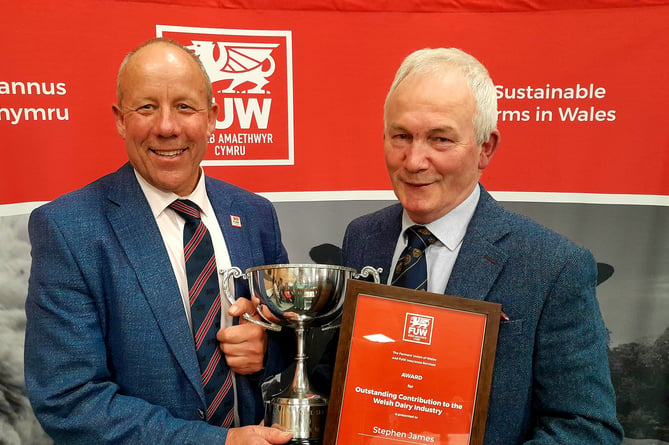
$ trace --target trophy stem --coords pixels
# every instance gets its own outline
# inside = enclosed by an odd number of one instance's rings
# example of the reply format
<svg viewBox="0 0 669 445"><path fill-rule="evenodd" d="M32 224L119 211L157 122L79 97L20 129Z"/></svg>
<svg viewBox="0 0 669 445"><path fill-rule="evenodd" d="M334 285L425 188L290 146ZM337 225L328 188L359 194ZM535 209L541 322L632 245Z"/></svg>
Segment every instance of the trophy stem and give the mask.
<svg viewBox="0 0 669 445"><path fill-rule="evenodd" d="M295 329L297 340L297 354L295 358L296 362L296 367L294 377L291 385L289 389L290 396L299 398L304 397L308 394L313 393L310 387L306 370L306 361L308 357L305 352L306 349L305 344L306 342L305 337L306 329L301 322Z"/></svg>

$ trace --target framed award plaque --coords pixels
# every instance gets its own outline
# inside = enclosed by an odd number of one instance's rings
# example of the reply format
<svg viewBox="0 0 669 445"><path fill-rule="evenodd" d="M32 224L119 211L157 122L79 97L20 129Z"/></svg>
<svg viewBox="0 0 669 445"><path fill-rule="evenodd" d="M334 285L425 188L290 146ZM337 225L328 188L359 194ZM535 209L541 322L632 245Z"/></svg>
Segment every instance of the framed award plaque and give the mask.
<svg viewBox="0 0 669 445"><path fill-rule="evenodd" d="M482 445L501 313L500 304L411 290L356 280L348 280L324 440L325 445L343 444L370 445L415 444Z"/></svg>

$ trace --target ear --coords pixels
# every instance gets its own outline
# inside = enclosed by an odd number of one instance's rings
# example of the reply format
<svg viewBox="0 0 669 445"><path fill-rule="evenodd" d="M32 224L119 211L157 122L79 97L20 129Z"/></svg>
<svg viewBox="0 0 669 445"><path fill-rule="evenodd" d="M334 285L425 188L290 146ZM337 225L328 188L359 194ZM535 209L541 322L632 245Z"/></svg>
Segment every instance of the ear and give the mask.
<svg viewBox="0 0 669 445"><path fill-rule="evenodd" d="M112 104L112 111L114 115L117 131L121 138L125 139L126 133L126 129L124 120L124 116L121 109L117 104Z"/></svg>
<svg viewBox="0 0 669 445"><path fill-rule="evenodd" d="M481 170L485 169L489 164L499 144L500 140L500 134L498 130L494 130L490 135L488 141L481 145L481 148L478 169Z"/></svg>
<svg viewBox="0 0 669 445"><path fill-rule="evenodd" d="M208 133L211 135L215 129L219 108L218 104L215 102L213 102L210 109L208 111Z"/></svg>

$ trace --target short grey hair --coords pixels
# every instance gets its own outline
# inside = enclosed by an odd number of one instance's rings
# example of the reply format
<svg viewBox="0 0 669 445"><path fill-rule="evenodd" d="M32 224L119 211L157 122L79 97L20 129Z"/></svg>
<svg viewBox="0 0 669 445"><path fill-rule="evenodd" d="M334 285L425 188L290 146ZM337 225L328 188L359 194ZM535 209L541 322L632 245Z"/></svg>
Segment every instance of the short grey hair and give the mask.
<svg viewBox="0 0 669 445"><path fill-rule="evenodd" d="M473 118L473 123L477 144L482 144L488 141L492 132L497 128L497 100L495 86L486 68L473 56L457 48L425 48L413 52L404 59L397 72L387 95L384 107L384 121L389 99L404 79L412 74L421 74L438 72L446 68L454 68L459 70L465 77L475 99L476 106Z"/></svg>
<svg viewBox="0 0 669 445"><path fill-rule="evenodd" d="M116 87L117 100L120 106L122 101L121 78L123 73L130 59L140 50L148 46L159 43L170 45L183 51L191 57L196 63L200 69L205 79L206 87L206 92L208 107L210 108L213 102L213 90L210 78L207 73L205 66L197 55L179 42L168 38L159 37L147 40L139 45L126 55L121 64L118 71Z"/></svg>

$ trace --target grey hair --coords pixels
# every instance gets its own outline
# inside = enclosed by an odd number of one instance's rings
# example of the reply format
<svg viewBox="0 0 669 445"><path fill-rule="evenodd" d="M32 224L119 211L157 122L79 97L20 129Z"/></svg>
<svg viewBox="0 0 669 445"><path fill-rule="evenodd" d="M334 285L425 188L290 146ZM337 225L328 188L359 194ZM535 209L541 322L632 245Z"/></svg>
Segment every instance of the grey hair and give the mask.
<svg viewBox="0 0 669 445"><path fill-rule="evenodd" d="M446 68L454 68L459 70L465 77L475 99L476 106L473 118L473 123L477 144L482 144L488 141L491 134L497 127L497 100L495 87L486 68L475 58L469 54L457 48L425 48L413 52L404 59L397 72L386 97L384 108L384 121L389 99L404 79L413 74L422 74L438 72Z"/></svg>
<svg viewBox="0 0 669 445"><path fill-rule="evenodd" d="M116 86L116 91L118 104L121 105L122 98L121 79L123 73L130 59L140 50L153 44L161 43L173 46L183 51L192 58L200 69L205 79L207 102L209 109L213 102L213 90L210 78L207 73L205 66L197 55L179 42L168 38L159 37L150 39L142 43L125 56L119 68Z"/></svg>

